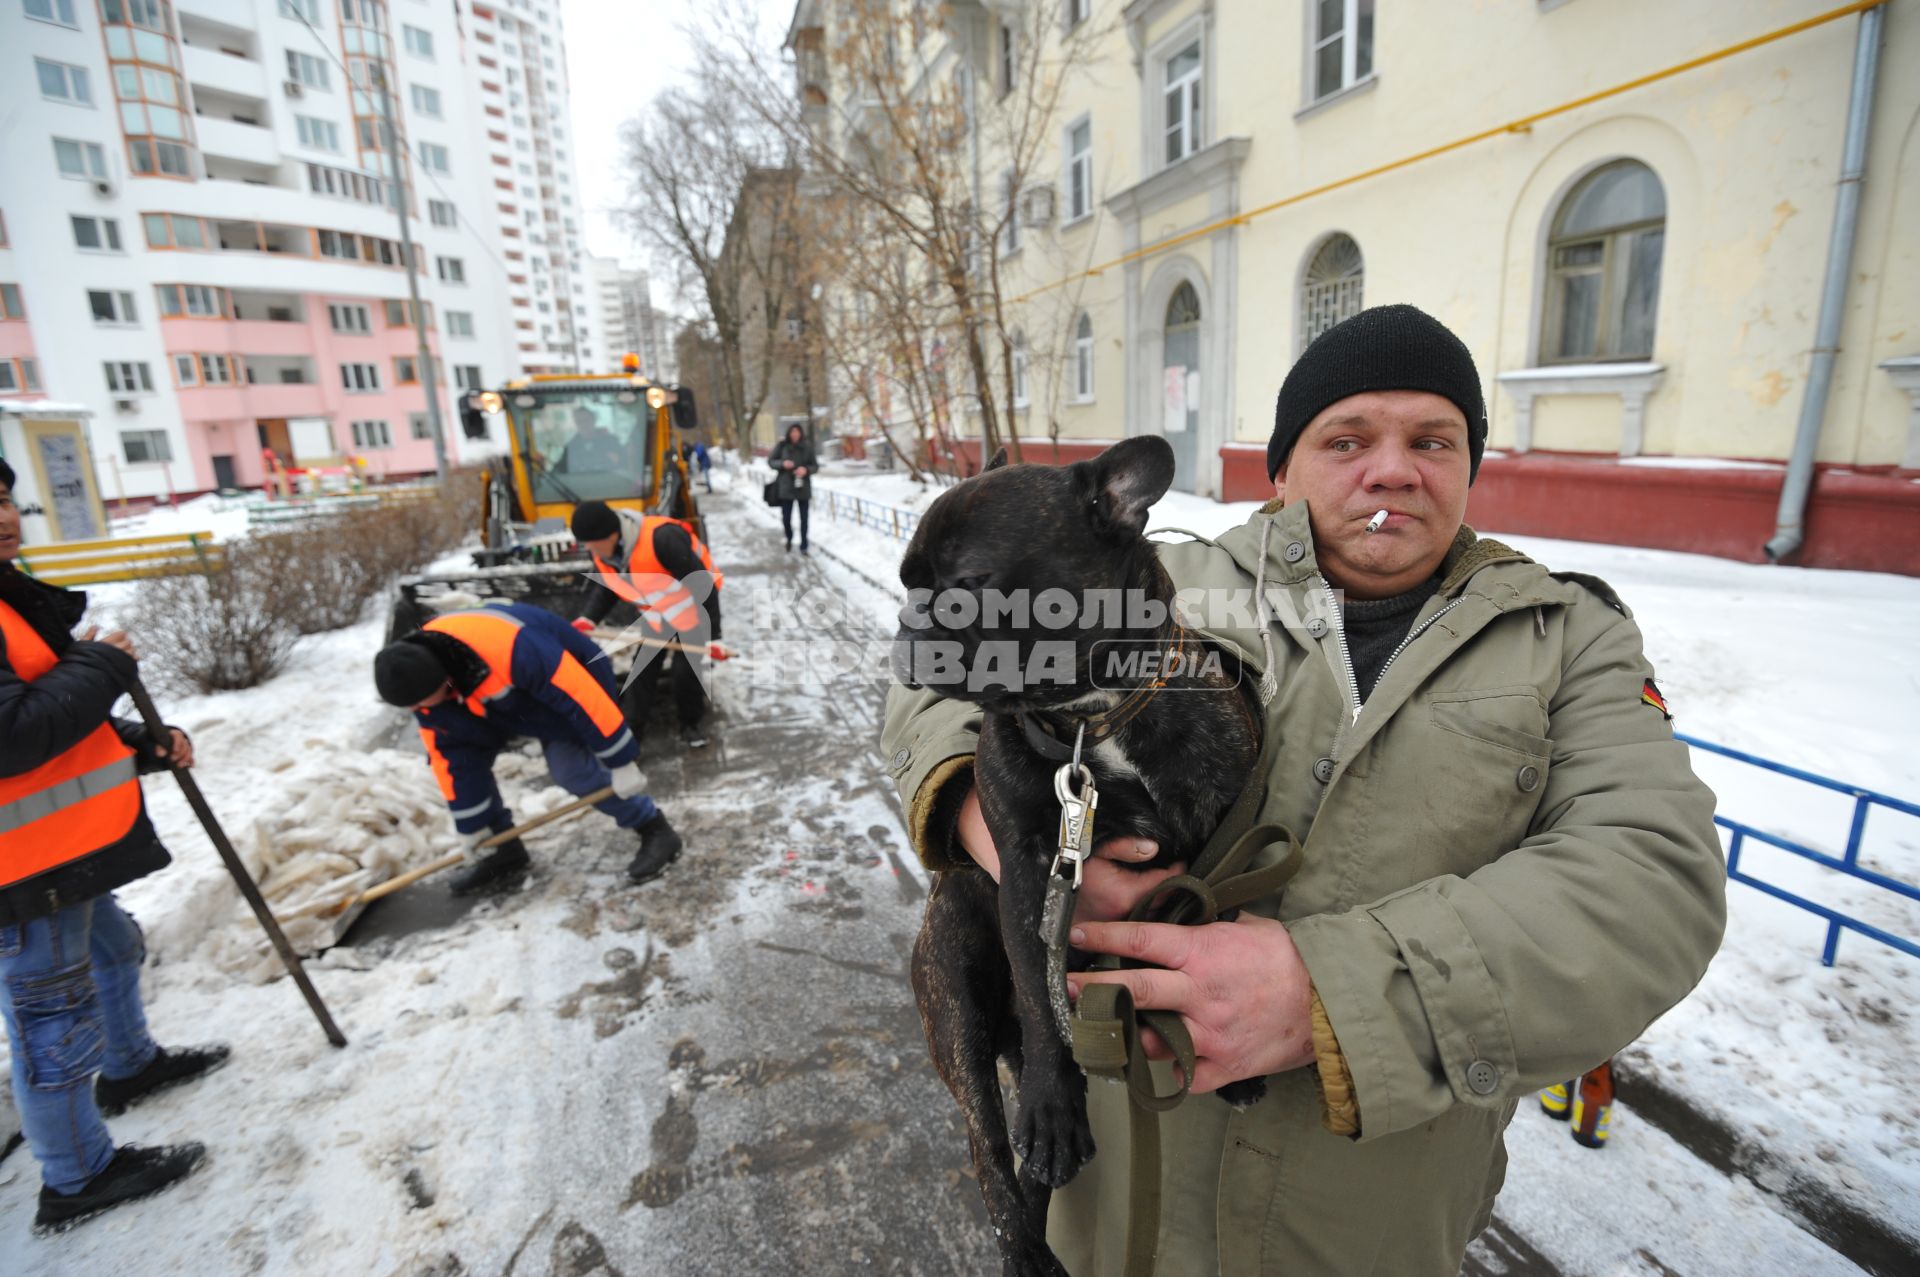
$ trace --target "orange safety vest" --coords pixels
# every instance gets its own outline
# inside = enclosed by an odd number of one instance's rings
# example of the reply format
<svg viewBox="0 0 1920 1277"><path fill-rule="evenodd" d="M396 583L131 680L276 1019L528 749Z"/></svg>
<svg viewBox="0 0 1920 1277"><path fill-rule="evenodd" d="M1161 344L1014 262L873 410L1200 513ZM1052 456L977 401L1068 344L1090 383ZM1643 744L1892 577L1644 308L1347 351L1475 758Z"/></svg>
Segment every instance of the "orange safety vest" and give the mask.
<svg viewBox="0 0 1920 1277"><path fill-rule="evenodd" d="M104 721L83 739L30 771L0 779L0 886L10 886L82 858L122 840L131 832L142 810L135 751L123 743L111 723ZM34 682L59 662L57 656L31 625L10 606L0 602L0 630L13 671L25 682Z"/></svg>
<svg viewBox="0 0 1920 1277"><path fill-rule="evenodd" d="M523 627L518 619L500 609L484 608L448 613L427 622L422 629L451 636L476 653L489 671L476 689L463 700L466 709L484 719L488 703L512 691L511 670L514 645ZM601 732L614 737L625 727L625 714L572 652L564 652L551 679L552 685L578 703ZM451 767L438 748L432 732L423 726L421 730L433 772L447 801L455 798ZM456 811L458 819L472 813Z"/></svg>
<svg viewBox="0 0 1920 1277"><path fill-rule="evenodd" d="M643 616L657 632L663 621L681 634L694 630L700 619L695 613L696 601L679 580L659 563L653 547L654 532L663 524L676 524L687 531L696 555L712 578L712 589L719 590L724 578L715 568L708 549L689 523L660 516L644 516L641 527L624 574L594 555L601 583L641 609Z"/></svg>

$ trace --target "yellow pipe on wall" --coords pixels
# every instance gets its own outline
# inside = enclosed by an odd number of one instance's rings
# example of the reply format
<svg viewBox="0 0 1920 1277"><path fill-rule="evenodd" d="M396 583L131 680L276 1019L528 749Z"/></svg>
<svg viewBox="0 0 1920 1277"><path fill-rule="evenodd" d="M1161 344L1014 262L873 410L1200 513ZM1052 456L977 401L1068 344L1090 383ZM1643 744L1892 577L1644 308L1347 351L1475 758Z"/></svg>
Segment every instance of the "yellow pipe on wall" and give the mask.
<svg viewBox="0 0 1920 1277"><path fill-rule="evenodd" d="M1019 304L1050 291L1142 259L1332 191L1349 186L1509 133L1529 131L1534 124L1681 74L1884 4L1888 0L1856 0L1843 6L1701 56L1470 135L1259 206L1158 241L1101 264L1067 276L1008 299L1008 304Z"/></svg>

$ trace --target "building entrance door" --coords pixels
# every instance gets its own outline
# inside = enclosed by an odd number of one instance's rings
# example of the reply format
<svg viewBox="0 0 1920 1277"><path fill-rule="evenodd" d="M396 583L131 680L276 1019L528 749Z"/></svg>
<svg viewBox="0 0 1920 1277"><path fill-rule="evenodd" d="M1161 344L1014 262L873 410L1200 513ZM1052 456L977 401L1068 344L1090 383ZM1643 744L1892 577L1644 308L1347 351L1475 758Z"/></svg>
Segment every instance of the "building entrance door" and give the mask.
<svg viewBox="0 0 1920 1277"><path fill-rule="evenodd" d="M230 455L216 455L211 457L216 489L231 489L237 487L234 458Z"/></svg>
<svg viewBox="0 0 1920 1277"><path fill-rule="evenodd" d="M1183 282L1170 299L1165 318L1161 430L1173 449L1176 465L1174 487L1184 491L1196 491L1199 479L1200 309L1197 296L1191 285Z"/></svg>

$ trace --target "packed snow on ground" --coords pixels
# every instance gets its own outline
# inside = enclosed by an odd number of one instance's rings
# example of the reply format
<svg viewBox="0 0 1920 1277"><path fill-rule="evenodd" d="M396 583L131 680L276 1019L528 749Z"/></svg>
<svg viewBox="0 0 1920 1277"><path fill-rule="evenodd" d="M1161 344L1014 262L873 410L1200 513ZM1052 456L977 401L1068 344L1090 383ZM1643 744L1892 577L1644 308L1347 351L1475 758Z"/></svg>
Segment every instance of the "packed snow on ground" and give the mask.
<svg viewBox="0 0 1920 1277"><path fill-rule="evenodd" d="M1911 1237L1920 1238L1920 1120L1905 1089L1920 1051L1920 962L1858 934L1843 936L1833 969L1819 964L1826 922L1742 884L1731 883L1727 939L1701 985L1626 1052L1627 1063L1773 1153L1782 1164ZM1595 574L1610 583L1636 615L1677 731L1912 802L1920 802L1920 680L1913 663L1913 636L1920 631L1920 581L1898 576L1751 565L1695 555L1520 536L1484 529L1553 569ZM1854 807L1849 797L1696 749L1693 764L1718 795L1721 815L1841 856ZM1920 936L1920 905L1750 841L1741 853L1745 871L1910 940ZM830 512L831 502L815 500L814 543L859 573L851 587L883 619L899 604L898 583L883 570L897 563L902 543ZM1860 864L1909 884L1920 884L1920 820L1881 807L1868 817ZM944 488L849 463L827 468L819 484L844 495L922 512ZM1220 503L1172 492L1153 508L1148 525L1216 536L1246 520L1258 503ZM1614 1119L1613 1149L1638 1158L1655 1135L1622 1110ZM1564 1130L1527 1109L1516 1122L1509 1144L1564 1139ZM1502 1202L1527 1190L1515 1175Z"/></svg>
<svg viewBox="0 0 1920 1277"><path fill-rule="evenodd" d="M247 535L249 530L248 506L264 499L260 493L250 493L244 496L230 496L214 493L204 495L171 505L157 505L145 511L123 517L112 517L110 536L120 538L211 532L216 541L226 541Z"/></svg>

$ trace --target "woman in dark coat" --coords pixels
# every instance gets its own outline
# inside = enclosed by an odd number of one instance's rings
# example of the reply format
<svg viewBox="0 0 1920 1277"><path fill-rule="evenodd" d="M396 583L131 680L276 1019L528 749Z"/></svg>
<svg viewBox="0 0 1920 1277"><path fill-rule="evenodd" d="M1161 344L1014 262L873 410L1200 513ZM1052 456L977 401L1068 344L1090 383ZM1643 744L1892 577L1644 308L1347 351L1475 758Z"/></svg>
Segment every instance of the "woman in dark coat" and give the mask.
<svg viewBox="0 0 1920 1277"><path fill-rule="evenodd" d="M794 507L798 503L800 520L800 549L803 554L808 554L808 530L811 493L811 476L818 469L813 445L806 440L804 427L796 423L789 426L784 439L775 445L769 455L769 463L775 471L775 495L780 505L788 552L793 549L793 529L792 518Z"/></svg>

